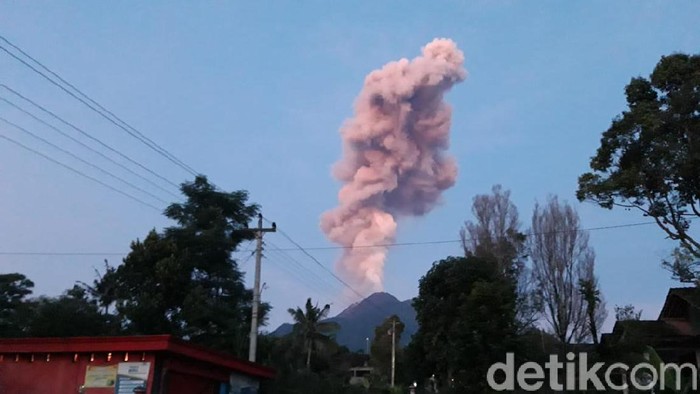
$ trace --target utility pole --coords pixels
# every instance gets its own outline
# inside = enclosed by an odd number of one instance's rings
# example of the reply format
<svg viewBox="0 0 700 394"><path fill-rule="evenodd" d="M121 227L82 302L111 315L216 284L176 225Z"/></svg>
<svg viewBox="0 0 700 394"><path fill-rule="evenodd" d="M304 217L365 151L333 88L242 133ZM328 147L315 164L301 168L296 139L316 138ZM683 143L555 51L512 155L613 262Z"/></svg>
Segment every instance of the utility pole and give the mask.
<svg viewBox="0 0 700 394"><path fill-rule="evenodd" d="M396 320L395 317L392 321L392 327L391 331L392 337L392 347L391 370L391 387L394 388L395 380L395 361L396 345L395 341L396 325Z"/></svg>
<svg viewBox="0 0 700 394"><path fill-rule="evenodd" d="M241 230L247 232L254 232L257 241L256 250L256 259L254 283L252 312L251 323L251 328L249 340L249 362L255 362L256 360L257 340L260 297L260 283L262 256L263 244L263 234L267 232L276 232L276 224L272 222L272 227L268 228L263 228L263 218L262 214L258 214L258 228Z"/></svg>

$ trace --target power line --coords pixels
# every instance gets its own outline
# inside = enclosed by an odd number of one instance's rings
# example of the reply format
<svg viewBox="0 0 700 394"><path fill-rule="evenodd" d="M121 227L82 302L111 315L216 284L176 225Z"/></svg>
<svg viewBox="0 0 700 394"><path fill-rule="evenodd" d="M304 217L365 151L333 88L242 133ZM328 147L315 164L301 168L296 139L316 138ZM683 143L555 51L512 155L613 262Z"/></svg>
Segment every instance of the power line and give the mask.
<svg viewBox="0 0 700 394"><path fill-rule="evenodd" d="M349 301L335 298L335 296L328 293L328 289L334 292L338 289L334 289L332 285L325 281L311 270L294 259L288 259L280 252L275 252L278 257L276 258L265 255L266 260L295 278L298 282L309 290L321 297L334 301L339 301L338 304L344 305L348 305L352 304L353 300ZM310 280L309 276L304 275L301 271L310 272L316 277L317 281ZM295 270L288 264L285 263L290 261L294 261L296 266L302 270ZM329 286L327 289L325 287L316 285L319 282L323 283ZM281 255L281 261L277 262ZM292 256L286 255L288 257Z"/></svg>
<svg viewBox="0 0 700 394"><path fill-rule="evenodd" d="M130 194L114 187L100 180L72 167L49 156L25 145L7 136L0 134L0 138L12 143L40 156L79 175L102 185L107 188L131 199L155 210L160 212L161 209Z"/></svg>
<svg viewBox="0 0 700 394"><path fill-rule="evenodd" d="M21 112L55 131L65 137L107 160L123 169L124 170L138 177L161 190L176 198L179 198L179 196L129 168L96 149L86 144L62 130L38 117L30 112L22 108L15 103L0 95L0 100L11 106Z"/></svg>
<svg viewBox="0 0 700 394"><path fill-rule="evenodd" d="M124 255L127 253L109 252L32 252L14 251L4 252L0 251L0 255L25 255L29 256L33 255L48 256L69 256L92 255ZM433 241L422 241L398 243L390 243L371 245L361 245L355 247L362 248L385 247L415 246L441 244L454 243L460 243L461 240L437 240ZM541 233L530 233L527 235L533 235L553 233L606 230L631 227L635 227L647 225L656 224L656 222L640 222L626 224L606 226L594 227L578 230L564 230ZM329 247L304 247L303 249L307 251L318 250L336 250L351 249L351 247L337 246ZM267 251L302 251L297 247L293 248L266 248ZM688 218L692 221L698 218Z"/></svg>
<svg viewBox="0 0 700 394"><path fill-rule="evenodd" d="M241 266L245 266L255 254L255 252L253 251L249 251L248 257L247 257L239 264L239 268Z"/></svg>
<svg viewBox="0 0 700 394"><path fill-rule="evenodd" d="M179 167L195 176L200 174L171 153L147 137L142 133L91 98L73 85L68 82L42 63L2 36L0 36L0 39L29 59L63 83L75 91L78 95L58 83L41 71L10 51L5 47L0 44L0 49L38 74L54 85L62 90L107 120L144 144Z"/></svg>
<svg viewBox="0 0 700 394"><path fill-rule="evenodd" d="M405 246L416 246L427 245L444 244L461 243L462 239L452 239L450 240L418 241L410 242L404 242L388 243L361 245L345 246L304 247L305 250L340 250L366 248L394 247ZM656 224L653 220L646 222L642 222L626 224L595 227L580 229L557 230L547 232L537 233L525 232L526 236L531 235L554 234L558 233L581 232L587 232L641 226ZM284 251L299 251L299 248L285 248L277 250ZM693 220L697 218L691 218L688 220Z"/></svg>
<svg viewBox="0 0 700 394"><path fill-rule="evenodd" d="M238 253L236 252L243 253L245 256L247 253L247 257L240 263L237 263L237 264L239 268L246 265L250 259L255 254L254 251L251 246L252 246L253 240L248 240L248 242L246 245L246 250L240 251L235 251L232 253Z"/></svg>
<svg viewBox="0 0 700 394"><path fill-rule="evenodd" d="M325 271L331 275L337 280L353 292L360 298L364 298L364 296L356 290L341 278L332 271L325 266L317 259L312 255L306 251L307 250L297 243L288 235L282 230L278 228L278 232L283 235L286 239L297 247L297 249L304 253L307 256L316 264L322 268ZM267 222L271 222L269 220L265 219Z"/></svg>
<svg viewBox="0 0 700 394"><path fill-rule="evenodd" d="M296 248L310 258L325 271L362 299L365 297L334 273L326 267L306 250L311 250L311 248L304 248L296 242L282 230L278 228L278 232L290 242L296 246ZM443 241L427 241L421 242L399 243L368 245L349 247L342 246L318 248L316 249L350 249L359 247L366 248L410 245L422 245L444 243L452 243L461 242L461 240L445 240ZM616 225L595 227L587 229L560 230L542 233L531 233L528 235L534 235L552 233L560 233L603 230L621 228L631 227L655 224L655 222L643 222L620 225ZM378 310L385 313L379 306L369 303ZM264 218L268 223L270 221Z"/></svg>
<svg viewBox="0 0 700 394"><path fill-rule="evenodd" d="M110 151L151 174L174 187L179 189L179 185L161 175L107 144L70 122L69 122L55 113L49 110L45 107L30 99L4 84L0 83L0 87L4 88L16 96L29 103L40 110L89 139L97 143ZM153 184L160 189L170 193L169 191L156 184L139 174L127 168L126 170L144 179Z"/></svg>
<svg viewBox="0 0 700 394"><path fill-rule="evenodd" d="M143 193L148 195L157 200L165 204L168 202L138 186L133 184L119 176L92 163L67 150L62 148L22 127L0 116L0 121L1 121L15 128L52 147L97 170Z"/></svg>
<svg viewBox="0 0 700 394"><path fill-rule="evenodd" d="M123 256L129 253L109 252L103 252L105 253L97 252L23 252L19 252L0 252L0 255L7 256L72 256L70 257L79 256ZM0 138L4 138L1 136L0 134Z"/></svg>
<svg viewBox="0 0 700 394"><path fill-rule="evenodd" d="M308 277L302 275L303 278L307 278L311 279L310 276L314 276L316 283L323 284L325 288L333 291L337 291L333 284L329 282L323 277L300 262L292 256L276 247L272 242L267 241L265 241L277 249L264 249L267 251L271 251L282 257L286 261L290 262L300 270L310 274ZM324 292L320 290L316 290L320 293L319 294Z"/></svg>
<svg viewBox="0 0 700 394"><path fill-rule="evenodd" d="M286 273L285 275L291 276L295 278L297 282L313 292L319 294L323 294L327 292L321 290L321 288L317 286L312 284L314 282L311 282L298 271L294 269L280 259L273 257L269 256L265 256L266 261L273 264L275 266Z"/></svg>
<svg viewBox="0 0 700 394"><path fill-rule="evenodd" d="M316 264L351 291L363 300L366 296L362 294L337 275L331 270L325 266L317 259L307 251L287 234L282 230L278 228L277 231L290 242L293 244ZM369 306L370 305L380 312L391 316L391 311L386 310L378 306L372 302L368 302ZM263 217L264 221L270 222L270 221Z"/></svg>
<svg viewBox="0 0 700 394"><path fill-rule="evenodd" d="M265 249L266 251L270 251L275 253L289 261L300 269L308 273L319 281L323 283L328 284L324 279L315 272L305 266L295 258L284 251L271 242L265 242L271 245L275 248L273 249Z"/></svg>

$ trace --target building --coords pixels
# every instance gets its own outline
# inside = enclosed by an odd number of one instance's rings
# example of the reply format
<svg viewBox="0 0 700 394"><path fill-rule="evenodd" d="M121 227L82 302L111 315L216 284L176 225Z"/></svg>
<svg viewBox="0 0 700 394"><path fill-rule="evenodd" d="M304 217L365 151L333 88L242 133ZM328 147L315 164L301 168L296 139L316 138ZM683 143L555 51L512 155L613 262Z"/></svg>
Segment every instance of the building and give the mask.
<svg viewBox="0 0 700 394"><path fill-rule="evenodd" d="M105 394L109 393L120 394L144 392L148 394L252 394L258 392L262 381L274 377L274 371L266 367L194 345L167 335L150 336L0 339L0 394Z"/></svg>
<svg viewBox="0 0 700 394"><path fill-rule="evenodd" d="M373 372L373 368L366 365L359 367L353 367L349 369L351 376L348 384L362 386L366 388L370 387L369 377Z"/></svg>
<svg viewBox="0 0 700 394"><path fill-rule="evenodd" d="M693 287L685 288L673 288L669 290L663 307L657 320L635 320L617 321L611 333L602 335L601 343L604 348L614 350L618 349L618 353L642 348L644 346L651 346L666 363L690 363L700 366L700 289Z"/></svg>

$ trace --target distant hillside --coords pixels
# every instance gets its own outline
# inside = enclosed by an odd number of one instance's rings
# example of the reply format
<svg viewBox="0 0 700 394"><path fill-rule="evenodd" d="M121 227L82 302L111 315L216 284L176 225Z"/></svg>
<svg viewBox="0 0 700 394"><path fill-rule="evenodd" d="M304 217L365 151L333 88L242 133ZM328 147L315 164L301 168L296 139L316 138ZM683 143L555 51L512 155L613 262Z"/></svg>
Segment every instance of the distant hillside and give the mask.
<svg viewBox="0 0 700 394"><path fill-rule="evenodd" d="M378 292L371 295L361 301L350 306L334 317L326 319L337 323L342 327L336 335L336 339L339 344L346 346L352 351L366 351L366 338L373 340L375 328L391 315L396 314L405 325L400 344L404 346L409 343L412 335L417 331L416 315L409 299L402 302L389 293ZM275 336L284 336L292 332L292 324L285 323L271 333Z"/></svg>

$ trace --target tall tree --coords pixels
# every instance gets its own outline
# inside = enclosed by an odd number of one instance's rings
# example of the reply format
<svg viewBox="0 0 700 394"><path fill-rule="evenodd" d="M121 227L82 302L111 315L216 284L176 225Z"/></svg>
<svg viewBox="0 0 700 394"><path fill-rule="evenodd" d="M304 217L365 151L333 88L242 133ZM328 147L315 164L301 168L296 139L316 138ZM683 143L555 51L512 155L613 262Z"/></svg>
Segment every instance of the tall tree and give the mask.
<svg viewBox="0 0 700 394"><path fill-rule="evenodd" d="M288 312L294 320L293 334L302 341L306 356L306 361L305 363L307 371L311 369L311 358L313 350L323 348L330 340L330 335L337 331L340 327L336 322L321 321L326 318L330 311L330 305L326 304L322 309L312 303L311 298L308 298L304 308L288 309Z"/></svg>
<svg viewBox="0 0 700 394"><path fill-rule="evenodd" d="M411 355L415 357L425 356L426 361L418 363L436 369L422 372L429 375L433 373L444 384L453 385L461 392L488 392L485 376L489 365L504 358L506 352L516 350L516 331L515 310L516 298L512 282L504 279L496 263L490 260L470 256L466 257L450 257L433 264L432 268L420 279L418 295L413 302L419 329L414 338L422 348L417 350L412 344Z"/></svg>
<svg viewBox="0 0 700 394"><path fill-rule="evenodd" d="M388 380L391 374L392 338L392 331L395 324L395 333L396 361L400 358L401 349L399 344L405 325L397 315L392 315L383 321L375 330L370 352L372 364L376 371L384 378Z"/></svg>
<svg viewBox="0 0 700 394"><path fill-rule="evenodd" d="M475 221L466 221L460 232L460 237L465 256L472 256L495 261L504 278L514 282L517 295L516 314L520 332L524 331L533 325L537 318L540 307L526 262L527 252L525 235L521 230L521 225L517 208L510 198L510 191L502 189L501 185L493 185L491 194L484 194L474 197L471 210Z"/></svg>
<svg viewBox="0 0 700 394"><path fill-rule="evenodd" d="M675 54L661 58L649 78L635 77L625 88L628 109L614 119L609 129L603 133L600 146L590 163L591 171L580 176L577 197L581 200L591 200L605 208L619 207L638 210L645 216L652 217L669 238L678 241L679 248L664 265L672 271L675 278L684 282L700 283L700 242L691 230L691 221L700 217L700 122L700 55Z"/></svg>
<svg viewBox="0 0 700 394"><path fill-rule="evenodd" d="M587 328L586 301L579 288L580 281L595 281L594 272L595 253L588 243L588 234L582 230L577 212L568 203L560 204L557 197L550 197L547 204L543 207L537 204L533 214L531 231L529 236L530 254L533 265L533 275L544 304L544 316L552 331L563 345L584 340L590 336L590 332Z"/></svg>
<svg viewBox="0 0 700 394"><path fill-rule="evenodd" d="M106 272L101 281L108 297L114 297L117 310L127 330L136 333L169 333L189 339L195 342L240 354L246 353L252 294L244 285L243 276L231 254L242 241L250 237L249 233L237 231L246 228L248 223L257 213L258 206L247 202L247 193L243 191L229 193L221 191L209 183L205 176L197 176L193 182L184 183L181 188L186 202L172 204L165 211L166 216L175 221L175 225L167 228L163 233L152 230L143 241L138 240L132 243L130 253L116 270ZM269 306L264 304L261 308L262 323ZM103 301L108 304L112 298Z"/></svg>
<svg viewBox="0 0 700 394"><path fill-rule="evenodd" d="M152 229L143 241L139 240L131 242L131 250L117 270L104 274L100 283L115 282L116 309L124 322L127 332L139 334L171 334L184 337L182 308L191 280L191 272L185 267L174 242Z"/></svg>
<svg viewBox="0 0 700 394"><path fill-rule="evenodd" d="M598 282L595 277L589 277L589 279L581 279L579 282L579 291L586 305L586 315L587 321L586 325L594 344L598 345L599 341L598 338L601 327L607 317L606 303L600 290Z"/></svg>
<svg viewBox="0 0 700 394"><path fill-rule="evenodd" d="M27 320L30 315L27 300L27 296L31 295L34 283L23 274L15 273L0 274L0 337L12 337L24 335L26 331Z"/></svg>
<svg viewBox="0 0 700 394"><path fill-rule="evenodd" d="M510 190L502 190L502 185L493 185L491 194L482 194L474 197L471 210L475 220L466 222L460 233L460 238L465 255L491 258L496 261L503 272L508 275L514 270L514 266L521 262L525 247L525 235L520 230L521 225L517 208L510 199Z"/></svg>

